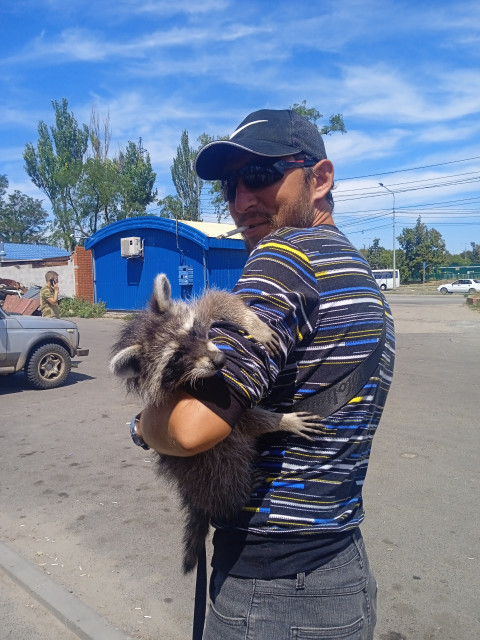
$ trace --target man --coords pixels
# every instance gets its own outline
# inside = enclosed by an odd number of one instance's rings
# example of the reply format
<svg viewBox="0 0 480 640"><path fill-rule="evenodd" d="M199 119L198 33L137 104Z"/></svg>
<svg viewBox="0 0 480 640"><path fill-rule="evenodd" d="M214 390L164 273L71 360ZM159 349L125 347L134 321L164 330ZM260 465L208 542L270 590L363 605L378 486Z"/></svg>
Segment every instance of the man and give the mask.
<svg viewBox="0 0 480 640"><path fill-rule="evenodd" d="M45 275L46 284L40 289L40 299L41 313L43 317L52 318L60 318L59 308L58 304L59 288L58 282L59 278L58 273L54 271L48 271Z"/></svg>
<svg viewBox="0 0 480 640"><path fill-rule="evenodd" d="M201 149L195 166L201 179L219 179L233 219L242 230L250 256L234 291L279 335L282 354L271 359L262 345L221 325L213 330L215 343L226 351L227 363L223 371L196 388L181 391L162 416L148 406L138 421L136 438L163 453L186 456L206 450L228 436L240 412L257 403L272 410L286 412L299 408L312 410L322 416L318 437L311 441L282 433L268 435L259 441L257 468L265 478L234 522L213 522L215 528L210 589L211 604L204 632L205 640L248 638L256 640L286 640L291 638L338 637L372 640L376 617L376 582L370 570L359 527L364 517L361 493L373 437L383 409L393 372L394 352L393 324L388 305L375 283L368 264L334 225L332 195L334 172L317 127L293 111L260 110L249 115L227 141L215 141Z"/></svg>

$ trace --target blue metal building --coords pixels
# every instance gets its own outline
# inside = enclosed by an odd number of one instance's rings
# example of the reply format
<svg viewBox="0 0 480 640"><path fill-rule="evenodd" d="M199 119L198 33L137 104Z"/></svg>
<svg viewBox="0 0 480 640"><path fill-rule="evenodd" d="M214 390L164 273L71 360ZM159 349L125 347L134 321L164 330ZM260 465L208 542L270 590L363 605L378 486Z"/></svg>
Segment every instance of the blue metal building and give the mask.
<svg viewBox="0 0 480 640"><path fill-rule="evenodd" d="M93 262L94 298L96 302L104 302L109 310L137 310L145 307L152 291L153 280L158 273L165 272L172 286L172 297L185 299L201 294L206 285L231 290L240 276L247 257L243 241L239 239L209 237L201 231L186 224L165 218L146 216L126 219L112 224L99 230L85 242L85 248L92 250Z"/></svg>

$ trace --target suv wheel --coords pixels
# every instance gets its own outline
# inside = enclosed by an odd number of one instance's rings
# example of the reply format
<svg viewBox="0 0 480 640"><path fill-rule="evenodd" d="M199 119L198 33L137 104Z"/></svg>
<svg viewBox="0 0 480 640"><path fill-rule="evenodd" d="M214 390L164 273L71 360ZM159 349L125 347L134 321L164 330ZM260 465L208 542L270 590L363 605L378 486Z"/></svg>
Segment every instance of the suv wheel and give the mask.
<svg viewBox="0 0 480 640"><path fill-rule="evenodd" d="M448 289L444 287L443 286L440 290L440 292L444 295L448 293Z"/></svg>
<svg viewBox="0 0 480 640"><path fill-rule="evenodd" d="M386 284L381 284L380 287L381 290L384 291L388 288L387 287Z"/></svg>
<svg viewBox="0 0 480 640"><path fill-rule="evenodd" d="M63 384L70 372L71 368L71 360L70 355L65 348L57 344L52 343L39 346L33 350L29 356L25 366L25 374L30 384L37 389L46 389L58 387Z"/></svg>
<svg viewBox="0 0 480 640"><path fill-rule="evenodd" d="M474 288L470 288L469 291L470 295L471 294L477 293L477 290Z"/></svg>

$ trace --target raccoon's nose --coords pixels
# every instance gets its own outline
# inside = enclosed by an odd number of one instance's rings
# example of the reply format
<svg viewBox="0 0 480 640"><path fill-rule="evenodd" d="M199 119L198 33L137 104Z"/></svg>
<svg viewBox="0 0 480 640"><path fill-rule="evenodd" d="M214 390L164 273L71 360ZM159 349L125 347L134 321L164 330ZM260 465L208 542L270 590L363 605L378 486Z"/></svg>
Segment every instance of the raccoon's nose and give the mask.
<svg viewBox="0 0 480 640"><path fill-rule="evenodd" d="M224 354L219 350L211 354L211 358L212 362L217 370L220 370L224 365L226 361L226 358Z"/></svg>

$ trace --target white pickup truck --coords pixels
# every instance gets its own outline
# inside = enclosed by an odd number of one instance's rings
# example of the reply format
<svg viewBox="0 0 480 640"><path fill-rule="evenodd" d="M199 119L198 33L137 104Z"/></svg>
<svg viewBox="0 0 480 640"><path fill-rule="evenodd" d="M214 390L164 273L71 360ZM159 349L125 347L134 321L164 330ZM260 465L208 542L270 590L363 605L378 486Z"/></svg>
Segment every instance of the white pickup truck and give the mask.
<svg viewBox="0 0 480 640"><path fill-rule="evenodd" d="M76 356L87 356L90 350L79 347L80 337L78 327L74 322L55 318L51 319L37 316L24 316L7 312L0 308L0 376L11 374L23 370L30 384L36 389L47 389L57 387L63 384L69 375L72 364L72 358Z"/></svg>

